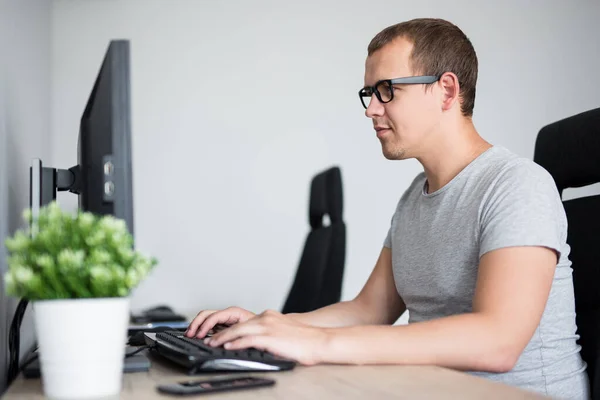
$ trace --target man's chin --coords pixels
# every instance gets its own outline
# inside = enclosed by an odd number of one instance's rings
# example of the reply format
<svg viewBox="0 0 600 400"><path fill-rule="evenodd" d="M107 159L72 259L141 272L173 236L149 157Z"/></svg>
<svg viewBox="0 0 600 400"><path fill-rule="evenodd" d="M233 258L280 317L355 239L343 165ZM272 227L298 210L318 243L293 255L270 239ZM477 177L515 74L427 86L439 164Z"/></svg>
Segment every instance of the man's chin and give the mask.
<svg viewBox="0 0 600 400"><path fill-rule="evenodd" d="M382 152L385 158L389 160L402 160L406 158L405 150L401 149L388 149L387 150L385 146L382 147Z"/></svg>

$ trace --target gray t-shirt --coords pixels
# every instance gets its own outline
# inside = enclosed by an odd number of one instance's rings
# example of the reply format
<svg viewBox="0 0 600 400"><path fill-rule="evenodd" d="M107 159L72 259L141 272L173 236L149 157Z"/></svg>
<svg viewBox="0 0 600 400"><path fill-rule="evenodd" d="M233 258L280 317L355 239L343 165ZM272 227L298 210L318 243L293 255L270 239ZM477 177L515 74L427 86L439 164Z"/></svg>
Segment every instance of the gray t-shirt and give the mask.
<svg viewBox="0 0 600 400"><path fill-rule="evenodd" d="M491 250L511 246L545 246L556 250L560 255L548 301L540 323L514 368L506 373L471 372L476 375L534 391L556 398L583 399L589 398L586 364L582 361L577 343L571 262L568 258L570 248L566 242L567 221L560 197L553 180L547 171L531 160L521 158L502 147L493 146L475 159L447 184L433 193L427 193L427 184L424 172L418 175L400 199L392 220L384 245L391 248L394 278L397 289L409 312L409 324L472 311L472 299L474 294L480 257Z"/></svg>

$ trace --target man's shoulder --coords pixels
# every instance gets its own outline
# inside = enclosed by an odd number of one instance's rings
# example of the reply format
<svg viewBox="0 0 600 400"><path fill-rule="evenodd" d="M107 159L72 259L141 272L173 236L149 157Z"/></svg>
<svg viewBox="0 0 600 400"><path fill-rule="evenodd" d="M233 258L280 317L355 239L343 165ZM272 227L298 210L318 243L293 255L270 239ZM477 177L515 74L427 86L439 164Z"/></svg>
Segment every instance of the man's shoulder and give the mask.
<svg viewBox="0 0 600 400"><path fill-rule="evenodd" d="M539 188L543 186L552 191L556 188L553 178L547 170L537 163L530 159L516 154L505 149L500 149L498 158L495 161L495 168L489 170L494 186L505 190L507 186L513 188L534 186Z"/></svg>
<svg viewBox="0 0 600 400"><path fill-rule="evenodd" d="M549 218L562 218L564 212L561 197L553 177L545 168L528 158L513 155L498 165L493 174L488 175L482 198L480 212L484 214L491 212L495 213L510 209L517 208L535 215L545 215Z"/></svg>

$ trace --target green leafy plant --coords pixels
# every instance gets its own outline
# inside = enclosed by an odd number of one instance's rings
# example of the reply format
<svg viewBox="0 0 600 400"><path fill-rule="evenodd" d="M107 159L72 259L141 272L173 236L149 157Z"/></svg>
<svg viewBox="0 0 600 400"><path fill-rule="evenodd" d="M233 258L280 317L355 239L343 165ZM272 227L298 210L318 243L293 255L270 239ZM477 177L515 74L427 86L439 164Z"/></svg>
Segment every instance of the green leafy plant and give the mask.
<svg viewBox="0 0 600 400"><path fill-rule="evenodd" d="M146 256L133 249L133 239L124 221L109 215L101 216L87 212L78 211L74 213L63 212L55 201L40 209L39 217L32 221L31 210L26 210L23 216L29 228L19 230L5 242L8 253L8 269L5 275L6 290L8 295L32 300L114 297L125 297L146 277L157 263L155 258Z"/></svg>

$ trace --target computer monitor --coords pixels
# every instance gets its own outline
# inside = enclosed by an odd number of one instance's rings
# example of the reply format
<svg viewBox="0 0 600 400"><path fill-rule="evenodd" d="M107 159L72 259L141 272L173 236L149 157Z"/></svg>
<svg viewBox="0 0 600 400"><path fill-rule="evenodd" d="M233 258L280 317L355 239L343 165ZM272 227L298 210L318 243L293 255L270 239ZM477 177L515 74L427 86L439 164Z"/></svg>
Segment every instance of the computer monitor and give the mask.
<svg viewBox="0 0 600 400"><path fill-rule="evenodd" d="M81 180L79 187L79 205L82 210L104 215L109 214L126 221L129 230L133 235L133 209L130 102L130 57L128 40L111 41L107 51L81 120L78 147L78 162Z"/></svg>
<svg viewBox="0 0 600 400"><path fill-rule="evenodd" d="M81 210L103 215L112 215L125 221L130 232L133 236L133 199L132 176L131 135L130 77L130 48L128 40L113 40L109 44L81 118L78 141L72 148L77 149L77 165L67 169L62 169L42 166L42 160L34 159L31 167L30 204L34 216L38 208L56 199L57 191L69 191L79 196L78 206Z"/></svg>
<svg viewBox="0 0 600 400"><path fill-rule="evenodd" d="M130 45L128 40L113 40L109 44L81 118L78 141L72 148L77 151L77 165L67 169L63 169L44 166L41 159L33 159L30 169L30 207L34 220L41 208L56 199L57 191L69 191L79 196L79 209L101 215L112 215L125 221L133 237L133 199L132 176L131 135L130 77ZM8 384L14 379L19 372L20 325L27 306L27 299L22 299L17 307L10 330L9 346L10 356ZM31 233L35 234L35 225Z"/></svg>

